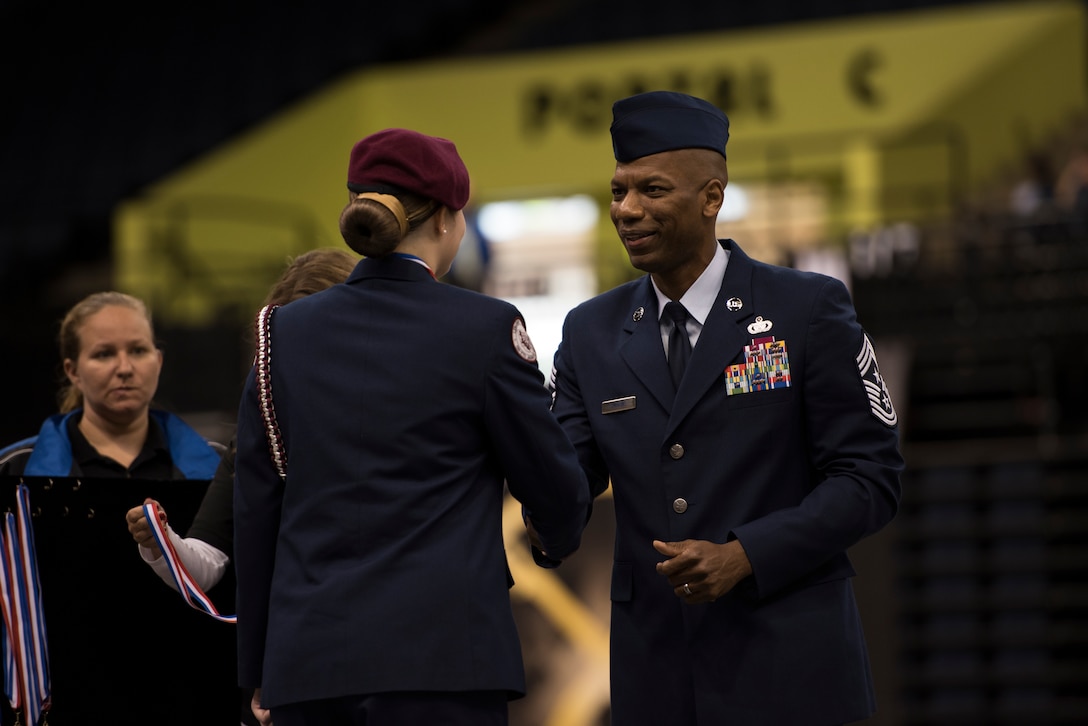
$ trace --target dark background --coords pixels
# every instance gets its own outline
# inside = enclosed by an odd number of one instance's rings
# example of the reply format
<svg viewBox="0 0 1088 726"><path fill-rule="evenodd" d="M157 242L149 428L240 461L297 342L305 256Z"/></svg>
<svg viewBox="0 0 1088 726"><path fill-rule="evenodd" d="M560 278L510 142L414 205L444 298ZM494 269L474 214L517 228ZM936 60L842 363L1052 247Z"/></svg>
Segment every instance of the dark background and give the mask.
<svg viewBox="0 0 1088 726"><path fill-rule="evenodd" d="M424 0L420 3L313 0L305 2L86 3L0 0L0 340L5 348L0 371L9 383L0 393L0 442L32 435L44 417L55 411L54 394L59 374L55 342L57 323L67 308L86 293L109 287L110 218L114 205L344 74L367 66L400 61L483 55L697 32L722 31L858 15L981 3L927 0L823 0L819 2L711 2L687 0L604 3L593 0Z"/></svg>

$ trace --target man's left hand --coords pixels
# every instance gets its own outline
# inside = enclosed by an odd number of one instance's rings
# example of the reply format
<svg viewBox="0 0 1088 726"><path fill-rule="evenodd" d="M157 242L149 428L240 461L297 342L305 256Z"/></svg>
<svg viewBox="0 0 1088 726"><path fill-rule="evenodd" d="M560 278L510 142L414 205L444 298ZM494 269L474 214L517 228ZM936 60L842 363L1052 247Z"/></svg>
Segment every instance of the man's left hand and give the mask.
<svg viewBox="0 0 1088 726"><path fill-rule="evenodd" d="M654 540L653 545L658 552L670 558L656 564L657 572L667 578L676 595L689 604L712 602L728 593L742 580L752 574L752 567L740 542L736 540L721 544L703 540L686 540L678 542L666 542Z"/></svg>

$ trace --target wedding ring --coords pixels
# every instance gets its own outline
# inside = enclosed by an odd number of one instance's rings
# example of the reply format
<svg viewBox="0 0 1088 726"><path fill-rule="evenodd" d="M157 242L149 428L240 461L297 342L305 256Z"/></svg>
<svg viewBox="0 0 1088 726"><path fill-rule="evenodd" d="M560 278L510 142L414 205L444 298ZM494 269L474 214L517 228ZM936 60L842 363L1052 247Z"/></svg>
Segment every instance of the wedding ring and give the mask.
<svg viewBox="0 0 1088 726"><path fill-rule="evenodd" d="M690 596L694 594L687 583L685 583L682 588L685 595Z"/></svg>

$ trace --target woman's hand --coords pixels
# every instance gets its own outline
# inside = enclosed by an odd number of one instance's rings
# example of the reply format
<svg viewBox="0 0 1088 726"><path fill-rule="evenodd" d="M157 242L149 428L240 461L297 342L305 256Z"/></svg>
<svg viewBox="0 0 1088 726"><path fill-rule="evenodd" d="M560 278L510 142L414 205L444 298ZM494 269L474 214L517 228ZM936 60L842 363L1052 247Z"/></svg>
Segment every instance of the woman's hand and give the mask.
<svg viewBox="0 0 1088 726"><path fill-rule="evenodd" d="M270 710L261 707L260 701L261 689L255 688L253 694L251 701L251 709L261 726L273 726L272 716Z"/></svg>
<svg viewBox="0 0 1088 726"><path fill-rule="evenodd" d="M129 509L126 515L128 530L137 544L151 552L151 559L159 559L162 554L155 539L150 525L145 516L143 505ZM161 525L165 528L167 521L167 515L157 501L149 498L145 500L144 504L153 504L158 514Z"/></svg>

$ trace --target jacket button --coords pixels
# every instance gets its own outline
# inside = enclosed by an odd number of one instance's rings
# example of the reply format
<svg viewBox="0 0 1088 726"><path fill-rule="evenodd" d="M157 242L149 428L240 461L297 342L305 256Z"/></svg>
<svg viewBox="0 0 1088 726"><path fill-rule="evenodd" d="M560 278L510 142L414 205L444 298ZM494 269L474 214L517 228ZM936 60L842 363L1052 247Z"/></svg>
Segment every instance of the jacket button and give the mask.
<svg viewBox="0 0 1088 726"><path fill-rule="evenodd" d="M672 459L677 460L683 457L685 452L684 447L678 443L672 445L669 450L669 453Z"/></svg>
<svg viewBox="0 0 1088 726"><path fill-rule="evenodd" d="M681 514L687 510L688 504L685 499L681 498L676 498L673 503L673 508L676 513Z"/></svg>

